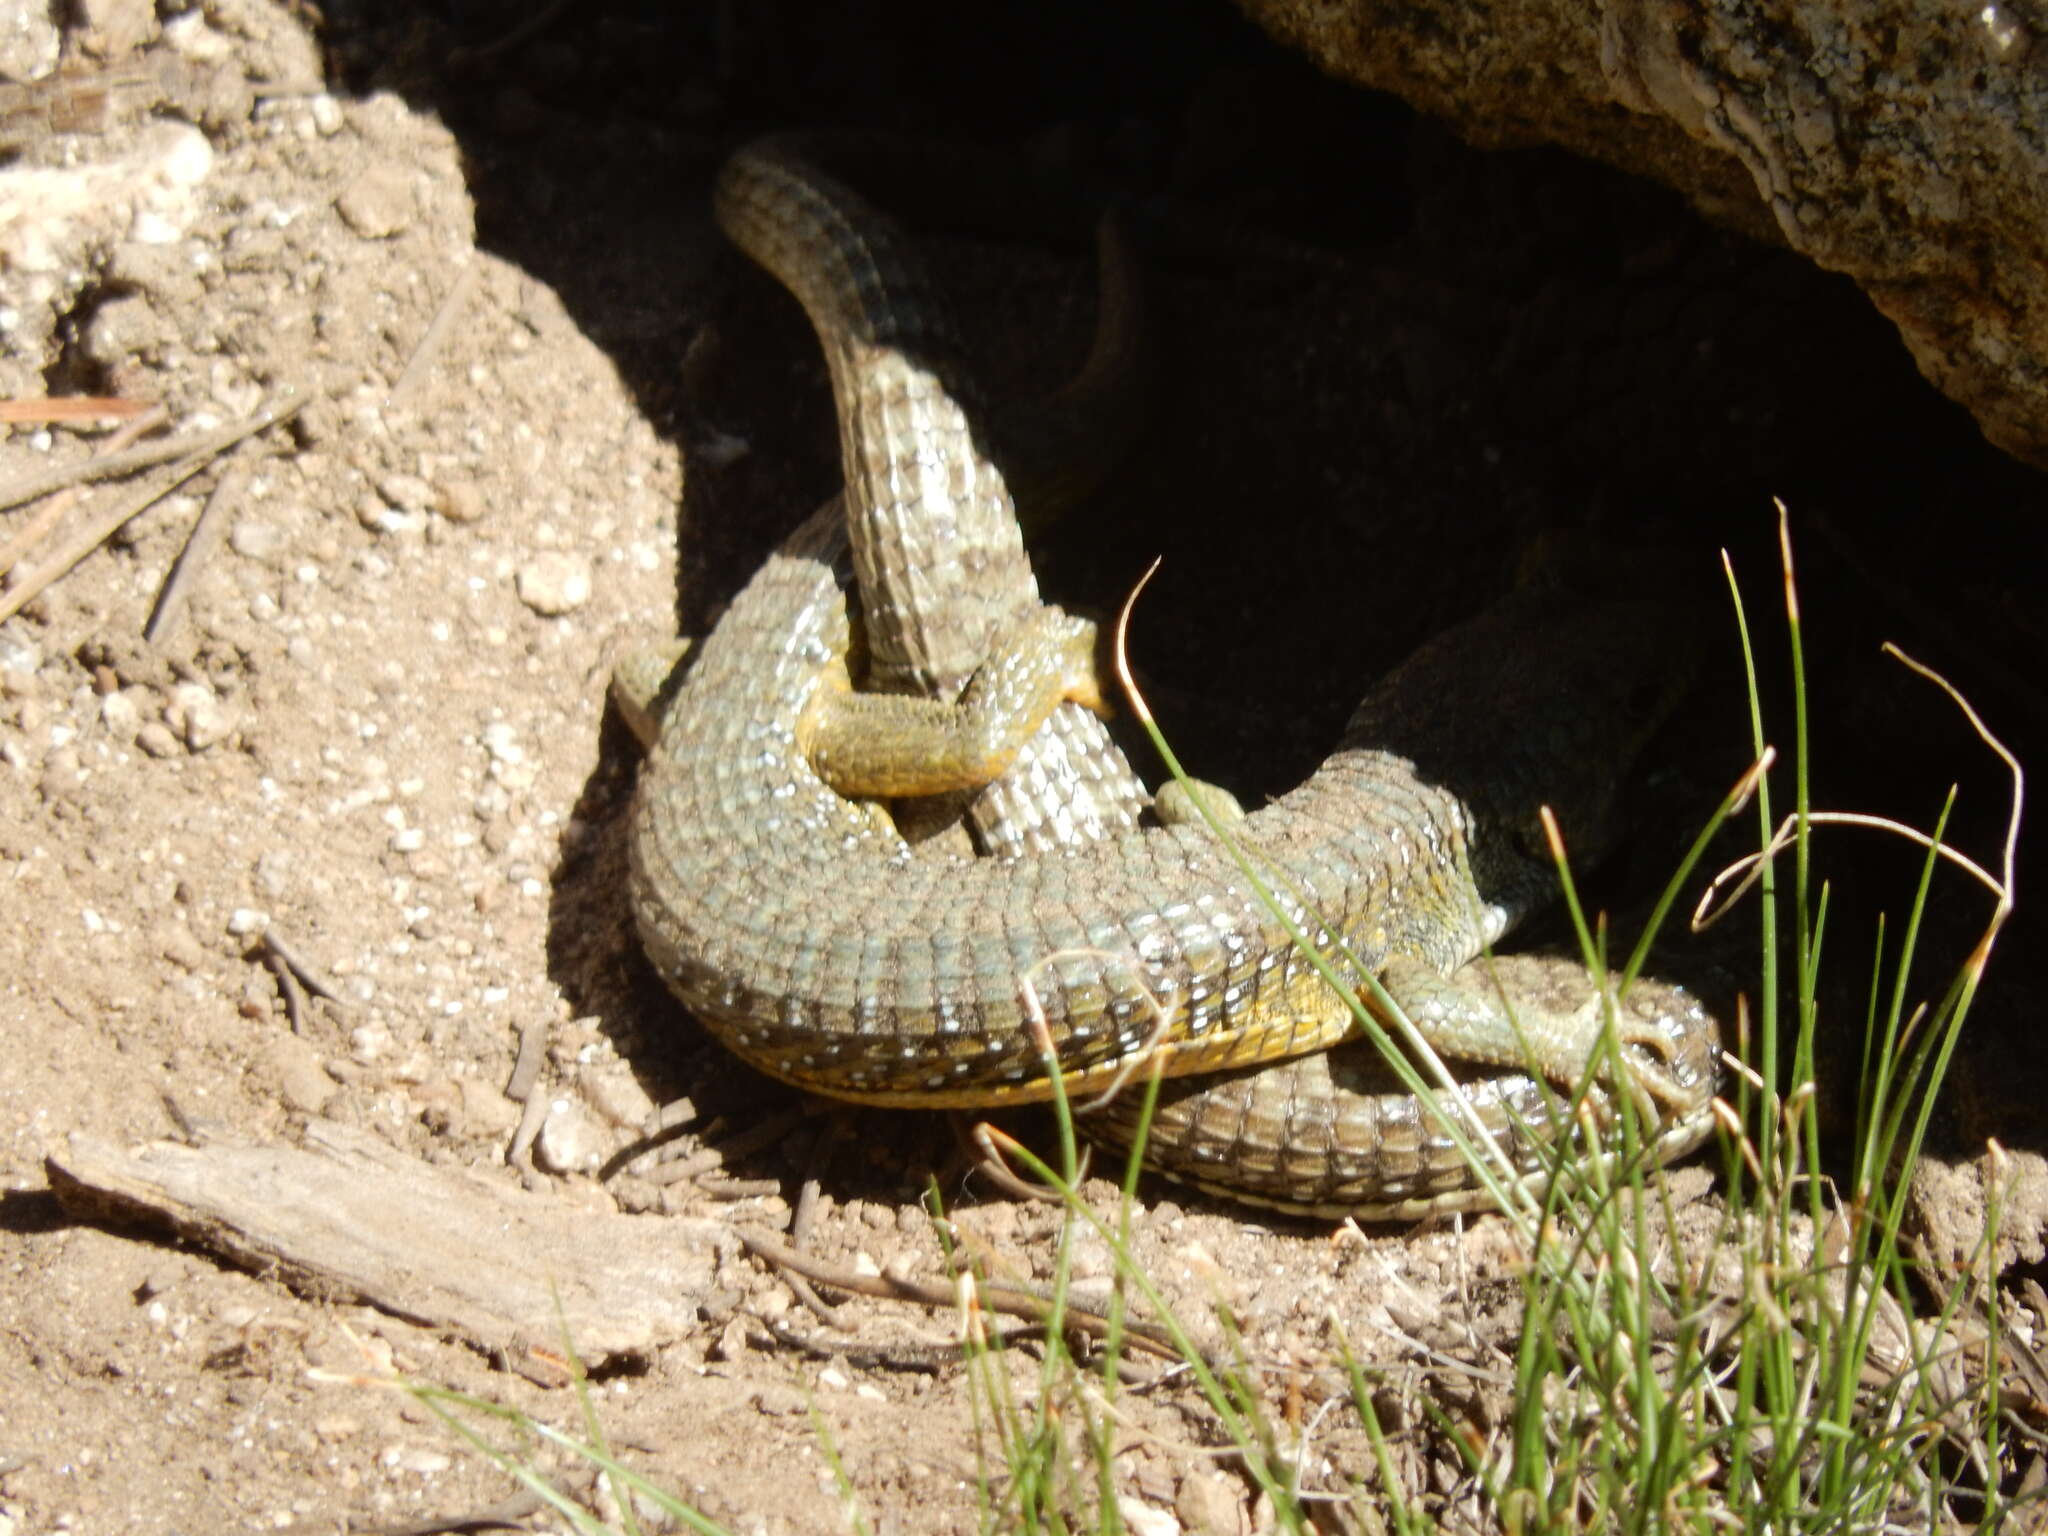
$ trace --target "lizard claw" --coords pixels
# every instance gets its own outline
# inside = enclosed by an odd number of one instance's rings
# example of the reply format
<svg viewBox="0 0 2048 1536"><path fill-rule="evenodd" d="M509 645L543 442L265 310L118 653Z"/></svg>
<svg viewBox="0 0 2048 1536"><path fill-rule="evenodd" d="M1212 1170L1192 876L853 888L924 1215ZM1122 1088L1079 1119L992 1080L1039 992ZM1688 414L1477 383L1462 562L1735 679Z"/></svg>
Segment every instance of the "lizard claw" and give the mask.
<svg viewBox="0 0 2048 1536"><path fill-rule="evenodd" d="M1714 1027L1702 1004L1687 991L1663 982L1638 982L1618 1007L1617 1029L1630 1088L1642 1103L1645 1096L1666 1113L1683 1113L1696 1108L1711 1089ZM1704 1061L1687 1059L1702 1041L1708 1043Z"/></svg>

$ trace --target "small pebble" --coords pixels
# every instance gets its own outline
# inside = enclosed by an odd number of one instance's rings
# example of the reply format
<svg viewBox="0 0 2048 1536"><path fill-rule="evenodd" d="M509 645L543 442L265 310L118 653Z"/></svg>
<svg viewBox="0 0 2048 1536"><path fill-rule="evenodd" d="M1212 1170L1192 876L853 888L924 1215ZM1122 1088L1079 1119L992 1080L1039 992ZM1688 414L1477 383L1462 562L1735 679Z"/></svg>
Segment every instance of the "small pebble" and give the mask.
<svg viewBox="0 0 2048 1536"><path fill-rule="evenodd" d="M70 23L90 36L92 49L100 57L110 60L123 58L153 38L157 32L156 8L146 0L75 0L69 18Z"/></svg>
<svg viewBox="0 0 2048 1536"><path fill-rule="evenodd" d="M140 711L134 698L127 692L117 691L106 695L100 701L101 722L109 734L117 740L126 741L135 739L142 725Z"/></svg>
<svg viewBox="0 0 2048 1536"><path fill-rule="evenodd" d="M364 495L357 503L355 510L358 523L370 532L383 535L399 535L417 532L423 528L423 521L389 505L379 496L373 493Z"/></svg>
<svg viewBox="0 0 2048 1536"><path fill-rule="evenodd" d="M589 600L592 590L592 571L589 561L580 555L566 552L548 552L539 555L520 568L516 581L518 596L530 609L544 616L559 616L573 611Z"/></svg>
<svg viewBox="0 0 2048 1536"><path fill-rule="evenodd" d="M290 888L296 856L286 849L271 849L258 856L253 867L253 878L260 894L273 899L282 898Z"/></svg>
<svg viewBox="0 0 2048 1536"><path fill-rule="evenodd" d="M230 56L233 45L228 39L208 26L200 10L194 10L170 17L163 24L163 38L179 54L199 62L220 62Z"/></svg>
<svg viewBox="0 0 2048 1536"><path fill-rule="evenodd" d="M33 677L44 661L43 647L14 622L0 624L0 683L9 693L26 692L32 685Z"/></svg>
<svg viewBox="0 0 2048 1536"><path fill-rule="evenodd" d="M656 1107L651 1096L624 1062L611 1062L589 1069L580 1076L579 1090L597 1113L615 1125L635 1129L645 1123Z"/></svg>
<svg viewBox="0 0 2048 1536"><path fill-rule="evenodd" d="M426 481L416 475L393 473L380 477L376 483L377 492L387 504L407 514L420 517L435 509L438 499Z"/></svg>
<svg viewBox="0 0 2048 1536"><path fill-rule="evenodd" d="M366 169L336 199L336 210L351 230L363 239L387 239L403 231L411 222L415 211L413 189L409 175L400 166L380 164Z"/></svg>
<svg viewBox="0 0 2048 1536"><path fill-rule="evenodd" d="M456 480L444 483L440 489L437 508L441 515L450 522L463 524L476 522L486 513L487 506L481 491L472 481Z"/></svg>
<svg viewBox="0 0 2048 1536"><path fill-rule="evenodd" d="M281 531L269 524L253 519L245 519L235 524L229 535L230 546L236 553L252 560L267 561L275 557L283 546L284 540Z"/></svg>
<svg viewBox="0 0 2048 1536"><path fill-rule="evenodd" d="M225 740L234 731L235 716L208 687L195 683L180 683L171 690L171 698L164 711L164 723L181 734L187 747L194 752L205 751Z"/></svg>
<svg viewBox="0 0 2048 1536"><path fill-rule="evenodd" d="M546 1170L560 1174L592 1172L601 1164L609 1149L611 1139L597 1120L579 1099L559 1097L552 1101L535 1143L536 1160Z"/></svg>
<svg viewBox="0 0 2048 1536"><path fill-rule="evenodd" d="M452 1465L452 1456L445 1452L424 1447L408 1447L387 1453L383 1459L386 1465L425 1477L445 1473Z"/></svg>
<svg viewBox="0 0 2048 1536"><path fill-rule="evenodd" d="M159 951L164 957L188 973L197 971L205 964L205 951L189 928L181 922L168 922L158 930L157 939Z"/></svg>
<svg viewBox="0 0 2048 1536"><path fill-rule="evenodd" d="M306 1041L288 1033L271 1037L264 1052L265 1067L281 1101L287 1108L308 1115L321 1115L340 1087L326 1070L320 1054Z"/></svg>
<svg viewBox="0 0 2048 1536"><path fill-rule="evenodd" d="M149 303L138 295L125 295L106 302L96 311L81 340L81 350L87 359L103 369L110 370L131 366L137 358L151 356L160 345L164 326Z"/></svg>
<svg viewBox="0 0 2048 1536"><path fill-rule="evenodd" d="M1134 1495L1120 1493L1115 1501L1126 1528L1136 1536L1179 1536L1183 1528L1171 1512L1146 1503Z"/></svg>
<svg viewBox="0 0 2048 1536"><path fill-rule="evenodd" d="M76 750L68 745L52 749L44 758L42 768L41 792L45 799L63 799L73 795L83 786L82 767Z"/></svg>
<svg viewBox="0 0 2048 1536"><path fill-rule="evenodd" d="M136 734L136 744L143 751L154 758L168 758L180 755L182 751L178 741L169 728L160 721L151 721L141 725Z"/></svg>
<svg viewBox="0 0 2048 1536"><path fill-rule="evenodd" d="M472 1076L457 1078L461 1121L452 1128L471 1136L488 1136L509 1132L520 1120L519 1106L507 1098L497 1084Z"/></svg>
<svg viewBox="0 0 2048 1536"><path fill-rule="evenodd" d="M492 761L509 766L516 766L524 761L525 752L518 742L516 729L509 722L495 721L486 725L481 732L481 741Z"/></svg>
<svg viewBox="0 0 2048 1536"><path fill-rule="evenodd" d="M740 1316L734 1315L727 1320L718 1337L708 1351L710 1359L736 1363L749 1355L746 1320Z"/></svg>
<svg viewBox="0 0 2048 1536"><path fill-rule="evenodd" d="M1198 1536L1236 1536L1248 1527L1240 1489L1218 1473L1198 1470L1183 1476L1175 1501L1175 1510L1186 1529Z"/></svg>
<svg viewBox="0 0 2048 1536"><path fill-rule="evenodd" d="M187 747L196 752L207 750L228 738L234 727L234 715L216 702L208 701L187 712L185 724L185 739Z"/></svg>

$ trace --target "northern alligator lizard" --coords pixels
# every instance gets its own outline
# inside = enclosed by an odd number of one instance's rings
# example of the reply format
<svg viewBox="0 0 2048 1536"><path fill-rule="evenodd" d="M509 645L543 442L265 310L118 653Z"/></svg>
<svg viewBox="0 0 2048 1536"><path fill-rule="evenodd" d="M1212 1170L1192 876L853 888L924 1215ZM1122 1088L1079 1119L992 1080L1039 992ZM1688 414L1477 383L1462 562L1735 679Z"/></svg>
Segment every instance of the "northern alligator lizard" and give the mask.
<svg viewBox="0 0 2048 1536"><path fill-rule="evenodd" d="M1103 1081L1154 1040L1153 996L1168 1007L1167 1070L1196 1071L1316 1049L1343 1036L1351 1021L1203 828L1133 831L1015 859L920 859L832 788L812 764L820 728L847 696L846 516L894 495L913 538L920 501L888 464L898 432L885 410L846 431L850 507L830 506L772 558L700 651L645 773L632 836L634 907L648 952L674 988L739 1053L774 1075L843 1097L893 1104L988 1103L1041 1097L1050 1090L1024 1023L1023 977L1031 980L1072 1088ZM1354 954L1419 1009L1553 883L1533 812L1547 798L1582 854L1604 836L1609 783L1642 733L1652 693L1680 661L1651 605L1601 605L1553 594L1523 594L1429 648L1368 697L1338 751L1307 784L1243 822L1242 834L1311 931L1305 900ZM1167 1111L1163 1156L1195 1180L1287 1205L1403 1214L1460 1200L1461 1175L1411 1099L1354 1088L1348 1051L1203 1089ZM1621 1015L1634 1066L1660 1094L1667 1151L1702 1134L1712 1079L1712 1026L1684 994L1643 983ZM878 357L901 351L825 285L820 331L833 346L843 428ZM1567 1079L1584 1068L1598 1019L1529 1007L1523 1021L1544 1072ZM1497 1017L1435 1031L1446 1055L1518 1065L1522 1050ZM947 457L969 432L923 436L907 461L958 481ZM1515 1103L1541 1130L1542 1102L1530 1080L1510 1073L1479 1094ZM1558 980L1515 961L1506 980L1529 999ZM865 706L848 741L898 734ZM1014 740L1023 728L1001 708L980 738ZM1033 584L1011 627L1046 623ZM980 672L976 686L1000 700L1001 659ZM905 369L893 362L879 370L900 405ZM1050 704L1043 686L1022 714L1034 723ZM945 391L942 380L917 398L920 412ZM911 593L911 616L938 611Z"/></svg>

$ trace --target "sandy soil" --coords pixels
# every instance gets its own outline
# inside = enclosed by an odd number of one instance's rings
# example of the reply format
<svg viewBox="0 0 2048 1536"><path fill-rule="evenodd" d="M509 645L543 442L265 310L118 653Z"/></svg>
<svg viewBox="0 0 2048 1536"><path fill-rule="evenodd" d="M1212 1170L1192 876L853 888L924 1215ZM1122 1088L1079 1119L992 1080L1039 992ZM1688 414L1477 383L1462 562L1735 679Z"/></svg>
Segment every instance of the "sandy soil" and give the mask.
<svg viewBox="0 0 2048 1536"><path fill-rule="evenodd" d="M404 1397L319 1376L394 1367L574 1424L576 1407L546 1369L222 1262L199 1244L65 1214L44 1169L70 1139L294 1144L311 1118L344 1122L419 1160L663 1223L707 1255L692 1324L604 1366L598 1402L632 1459L743 1532L845 1528L813 1408L877 1531L975 1529L977 1444L946 1317L855 1299L832 1330L718 1229L783 1227L804 1174L826 1174L812 1246L827 1259L941 1273L919 1195L934 1176L964 1231L1020 1277L1049 1273L1054 1220L973 1178L942 1119L822 1110L730 1063L668 999L634 951L620 890L622 822L635 756L603 693L615 657L677 627L700 631L773 540L833 488L823 369L795 308L718 243L704 201L719 156L764 127L832 123L1025 144L1063 176L1135 196L1149 216L1162 380L1153 428L1098 509L1049 535L1042 570L1062 599L1109 606L1155 552L1169 557L1138 652L1170 730L1209 776L1266 794L1312 766L1366 678L1506 585L1533 547L1579 536L1737 553L1756 603L1771 602L1769 495L1798 512L1835 794L1926 820L1952 778L1965 781L1961 841L1992 853L2004 790L1944 705L1872 658L1880 634L1940 659L2015 736L2039 731L2038 479L1992 455L1840 284L1700 225L1664 195L1543 154L1479 157L1394 108L1321 83L1221 15L953 19L921 7L784 7L717 28L648 6L487 54L488 22L339 6L318 34L290 7L240 0L136 21L140 80L83 134L34 117L0 182L0 398L83 392L162 400L180 432L232 421L295 389L299 414L142 513L0 630L0 1531L339 1530L482 1510L512 1487ZM1197 1321L1227 1303L1318 1491L1372 1475L1356 1417L1326 1404L1334 1326L1390 1368L1426 1344L1486 1358L1506 1335L1515 1253L1498 1221L1364 1234L1265 1220L1148 1183L1137 1242L1154 1276ZM1084 240L947 227L938 196L931 251L999 395L1042 389L1085 347L1091 282ZM1175 1381L1123 1400L1118 1489L1166 1530L1250 1531L1260 1514L1191 1390ZM2039 961L2017 929L1941 1126L1950 1147L2040 1146L2043 1072L2020 1006ZM1638 902L1748 755L1738 692L1721 678L1661 751L1610 898ZM691 1100L685 1149L769 1127L697 1183L597 1177L658 1101ZM224 481L217 544L156 644L140 636L196 515ZM19 425L0 441L0 485L81 456L102 431ZM505 1166L521 1107L503 1094L523 1035L545 1040L537 1166ZM332 987L293 1027L260 941L269 932ZM1687 961L1724 996L1743 979L1741 935ZM1875 858L1842 878L1896 912L1901 867ZM1950 944L1982 919L1961 890L1935 925ZM1428 1390L1483 1424L1482 1393L1437 1381ZM1106 1281L1107 1253L1082 1246L1082 1285Z"/></svg>

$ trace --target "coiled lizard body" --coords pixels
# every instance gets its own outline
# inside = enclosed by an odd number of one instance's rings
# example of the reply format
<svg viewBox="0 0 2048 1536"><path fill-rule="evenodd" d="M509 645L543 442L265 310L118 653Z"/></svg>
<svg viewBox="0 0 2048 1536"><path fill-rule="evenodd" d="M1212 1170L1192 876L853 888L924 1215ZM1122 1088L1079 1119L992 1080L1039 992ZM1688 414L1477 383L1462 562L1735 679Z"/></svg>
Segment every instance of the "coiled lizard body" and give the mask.
<svg viewBox="0 0 2048 1536"><path fill-rule="evenodd" d="M631 836L634 911L649 955L673 988L731 1048L770 1074L843 1098L903 1105L989 1104L1046 1097L1052 1087L1025 1015L1040 1012L1069 1089L1078 1093L1156 1055L1169 1073L1203 1072L1322 1050L1350 1032L1351 1018L1206 828L1088 829L1021 858L920 858L846 795L971 786L1001 772L1063 697L1092 697L1085 630L1028 594L1006 612L977 597L980 667L963 703L906 698L849 708L852 559L878 502L897 506L894 540L919 537L922 499L905 470L959 484L954 454L978 454L941 380L840 281L795 286L828 342L845 443L849 489L771 557L697 655L644 773ZM1494 1010L1438 1007L1433 998L1553 884L1534 813L1549 802L1582 853L1605 837L1612 778L1642 735L1683 644L1652 606L1529 592L1442 638L1371 693L1333 755L1306 784L1244 820L1239 833L1284 904L1355 988L1369 969L1413 1002L1444 1054L1507 1066L1524 1062L1523 1043ZM1311 1056L1299 1064L1202 1088L1167 1109L1152 1151L1189 1177L1283 1205L1401 1214L1465 1200L1472 1192L1411 1099L1356 1086L1345 1057ZM1676 989L1638 989L1620 1018L1630 1056L1657 1094L1667 1152L1703 1133L1712 1077L1712 1023ZM1585 1072L1599 1032L1582 999L1575 1011L1527 1007L1521 1020L1537 1069L1562 1081ZM956 521L944 542L957 570L1015 569L1022 553L1006 498L984 499L999 545L986 559ZM1496 1124L1516 1105L1541 1135L1544 1111L1533 1081L1510 1073L1480 1094ZM870 564L862 587L924 619L942 610ZM903 778L903 765L930 764L935 721L956 785ZM937 400L944 430L901 431L904 401L927 422ZM862 240L862 223L829 185L823 203ZM1516 961L1507 980L1534 999L1542 988ZM885 618L869 627L870 648L890 652ZM861 404L874 377L890 405ZM1070 755L1092 773L1093 746ZM918 666L918 644L893 646Z"/></svg>

